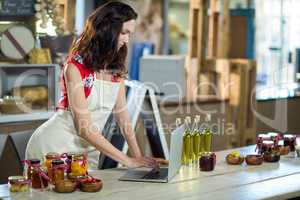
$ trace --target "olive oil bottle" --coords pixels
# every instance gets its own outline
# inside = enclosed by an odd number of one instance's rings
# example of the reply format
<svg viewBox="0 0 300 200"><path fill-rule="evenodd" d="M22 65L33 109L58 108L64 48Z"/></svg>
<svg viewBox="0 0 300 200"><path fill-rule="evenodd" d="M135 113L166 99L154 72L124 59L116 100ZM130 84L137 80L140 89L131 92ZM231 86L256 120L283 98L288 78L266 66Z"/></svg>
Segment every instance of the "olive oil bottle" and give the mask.
<svg viewBox="0 0 300 200"><path fill-rule="evenodd" d="M201 140L200 135L200 115L196 115L195 120L194 118L194 123L193 136L192 134L193 138L193 162L196 163L199 161L200 151Z"/></svg>
<svg viewBox="0 0 300 200"><path fill-rule="evenodd" d="M211 115L209 114L207 114L205 120L206 126L204 130L204 151L207 152L211 152L212 150L212 133L210 129L209 130L209 126L211 122Z"/></svg>
<svg viewBox="0 0 300 200"><path fill-rule="evenodd" d="M184 164L186 163L186 158L184 149L185 147L184 146L184 142L183 140L183 145L181 153L181 163ZM175 122L176 128L180 127L182 123L181 118L176 118L176 121Z"/></svg>
<svg viewBox="0 0 300 200"><path fill-rule="evenodd" d="M182 164L187 165L192 165L193 151L193 149L192 145L193 145L192 141L192 137L191 132L192 131L191 124L191 117L186 117L185 120L184 125L185 123L185 132L183 136L183 159L184 157Z"/></svg>

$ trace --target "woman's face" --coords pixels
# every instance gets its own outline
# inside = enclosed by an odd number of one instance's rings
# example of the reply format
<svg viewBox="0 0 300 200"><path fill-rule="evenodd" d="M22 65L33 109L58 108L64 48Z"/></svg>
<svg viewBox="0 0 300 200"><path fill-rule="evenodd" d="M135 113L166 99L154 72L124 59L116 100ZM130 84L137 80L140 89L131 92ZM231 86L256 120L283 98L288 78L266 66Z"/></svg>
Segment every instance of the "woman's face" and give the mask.
<svg viewBox="0 0 300 200"><path fill-rule="evenodd" d="M129 43L130 35L134 32L135 24L135 20L130 20L125 22L124 21L121 32L118 39L118 49L120 49L123 45L127 45Z"/></svg>

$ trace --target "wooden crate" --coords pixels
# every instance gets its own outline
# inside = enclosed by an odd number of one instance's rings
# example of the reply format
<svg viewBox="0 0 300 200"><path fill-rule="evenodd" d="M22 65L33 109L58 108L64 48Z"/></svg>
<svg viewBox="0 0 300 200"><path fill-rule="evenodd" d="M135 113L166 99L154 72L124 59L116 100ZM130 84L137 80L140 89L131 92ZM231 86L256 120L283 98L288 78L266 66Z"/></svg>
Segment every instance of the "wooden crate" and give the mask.
<svg viewBox="0 0 300 200"><path fill-rule="evenodd" d="M229 102L230 106L229 116L231 123L235 124L236 128L236 135L229 140L229 145L234 144L238 146L243 146L255 143L256 133L256 121L253 113L251 108L256 108L255 83L256 85L256 62L252 60L242 59L230 59L230 81L231 81Z"/></svg>
<svg viewBox="0 0 300 200"><path fill-rule="evenodd" d="M189 35L188 52L186 61L187 81L187 101L195 101L197 95L198 79L199 72L202 66L205 59L205 51L207 38L208 24L207 16L208 4L209 0L190 0L189 24L190 30Z"/></svg>
<svg viewBox="0 0 300 200"><path fill-rule="evenodd" d="M63 17L65 24L65 30L67 30L71 32L74 32L75 28L75 14L76 0L56 0L56 2L59 6L59 16Z"/></svg>
<svg viewBox="0 0 300 200"><path fill-rule="evenodd" d="M235 134L227 138L227 147L240 146L255 142L256 133L256 125L251 106L256 107L255 89L256 77L256 62L251 60L243 59L209 59L206 60L199 77L200 83L198 88L200 97L209 96L213 96L219 99L228 100L229 102L229 108L226 112L226 119L235 126ZM204 81L209 84L203 84Z"/></svg>

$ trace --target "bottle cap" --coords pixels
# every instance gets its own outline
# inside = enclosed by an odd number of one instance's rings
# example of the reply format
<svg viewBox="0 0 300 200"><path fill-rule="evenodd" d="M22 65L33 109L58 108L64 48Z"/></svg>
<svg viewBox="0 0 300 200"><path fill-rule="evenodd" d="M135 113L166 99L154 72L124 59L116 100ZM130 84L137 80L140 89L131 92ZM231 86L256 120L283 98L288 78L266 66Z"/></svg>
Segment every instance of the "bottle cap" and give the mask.
<svg viewBox="0 0 300 200"><path fill-rule="evenodd" d="M206 121L211 121L211 114L207 114L206 117Z"/></svg>
<svg viewBox="0 0 300 200"><path fill-rule="evenodd" d="M188 115L185 119L186 124L187 123L191 123L191 117L189 116Z"/></svg>
<svg viewBox="0 0 300 200"><path fill-rule="evenodd" d="M176 122L175 123L177 127L181 125L181 118L176 118Z"/></svg>

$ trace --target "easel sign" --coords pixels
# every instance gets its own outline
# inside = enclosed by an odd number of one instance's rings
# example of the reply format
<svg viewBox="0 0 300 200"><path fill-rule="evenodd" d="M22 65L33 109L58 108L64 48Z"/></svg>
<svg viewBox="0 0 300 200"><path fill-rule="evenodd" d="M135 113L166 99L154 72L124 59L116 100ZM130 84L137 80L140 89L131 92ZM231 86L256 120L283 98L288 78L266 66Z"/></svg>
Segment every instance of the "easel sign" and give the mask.
<svg viewBox="0 0 300 200"><path fill-rule="evenodd" d="M127 90L126 94L127 104L128 109L131 119L133 129L135 129L137 124L138 118L141 117L144 123L148 140L151 148L152 153L154 157L159 157L169 159L169 152L162 124L154 91L147 86L137 81L125 81L126 88ZM117 148L126 154L128 150L128 146L120 130L115 121L111 115L109 119L104 128L103 133L106 138ZM99 169L113 168L118 166L117 162L101 154L99 161Z"/></svg>

